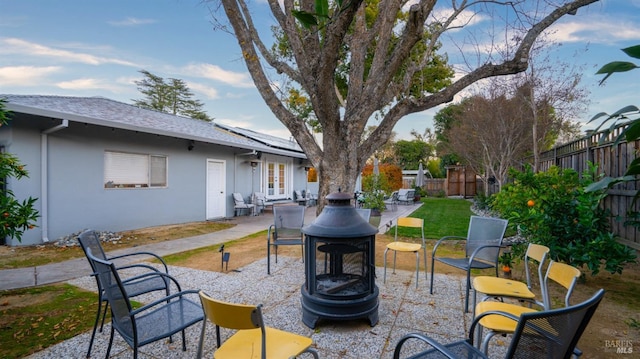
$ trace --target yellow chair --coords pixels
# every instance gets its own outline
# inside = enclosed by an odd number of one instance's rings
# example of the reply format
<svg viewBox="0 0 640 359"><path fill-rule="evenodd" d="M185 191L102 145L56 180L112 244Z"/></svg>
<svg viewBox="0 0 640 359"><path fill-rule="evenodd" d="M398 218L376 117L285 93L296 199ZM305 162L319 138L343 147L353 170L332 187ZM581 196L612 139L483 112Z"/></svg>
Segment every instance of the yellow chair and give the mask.
<svg viewBox="0 0 640 359"><path fill-rule="evenodd" d="M200 290L199 294L205 315L216 327L217 349L214 353L213 358L222 359L226 358L233 359L244 359L289 358L296 357L303 353L310 353L314 358L318 359L318 354L311 346L313 342L310 338L292 333L264 326L261 305L256 306L230 303L215 300ZM220 327L238 330L223 343L221 343L220 332ZM198 358L202 357L206 323L206 319L203 323L198 351Z"/></svg>
<svg viewBox="0 0 640 359"><path fill-rule="evenodd" d="M544 310L551 310L551 301L548 284L550 279L566 289L566 294L564 300L565 307L570 307L570 297L577 281L582 273L576 268L567 264L556 262L551 260L544 279L543 286ZM489 332L482 341L481 346L482 351L487 354L489 340L496 334L513 334L517 325L517 321L500 315L487 315L479 320L479 330L478 341L482 336L482 328L489 329ZM490 301L482 301L476 305L475 311L477 316L482 316L485 312L496 311L508 313L517 317L524 313L536 312L539 310L510 303Z"/></svg>
<svg viewBox="0 0 640 359"><path fill-rule="evenodd" d="M474 296L473 303L476 304L477 292L485 294L481 301L491 298L510 298L529 302L544 306L544 303L536 301L536 294L531 291L532 286L529 262L538 261L538 276L543 299L545 297L543 279L543 269L549 252L549 248L542 245L530 243L527 248L524 259L525 265L526 283L509 279L490 276L478 276L473 279Z"/></svg>
<svg viewBox="0 0 640 359"><path fill-rule="evenodd" d="M393 269L395 274L396 262L396 256L397 252L413 252L416 256L416 289L418 285L419 275L419 252L421 248L423 251L424 261L425 281L427 277L427 264L426 249L424 233L424 220L420 218L404 217L399 217L395 229L395 233L394 242L388 244L384 252L384 277L383 282L386 282L387 254L389 250L394 250ZM402 241L398 241L398 227L419 228L421 232L421 242L417 243Z"/></svg>

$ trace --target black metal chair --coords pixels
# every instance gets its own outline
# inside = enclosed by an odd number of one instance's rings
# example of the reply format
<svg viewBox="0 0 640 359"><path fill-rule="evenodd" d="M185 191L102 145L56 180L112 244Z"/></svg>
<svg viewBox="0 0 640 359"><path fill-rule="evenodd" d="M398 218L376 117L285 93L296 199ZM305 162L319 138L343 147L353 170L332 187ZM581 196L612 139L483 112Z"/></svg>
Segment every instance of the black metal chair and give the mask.
<svg viewBox="0 0 640 359"><path fill-rule="evenodd" d="M469 293L471 286L471 269L486 269L495 268L495 275L498 276L498 258L503 238L508 224L507 220L498 218L475 216L471 216L470 219L467 237L451 236L444 237L437 241L433 248L432 252L430 288L430 294L433 294L433 288L435 268L435 262L438 261L444 264L466 271L466 281L465 312L468 312L469 300ZM459 258L441 257L437 256L437 250L443 241L452 240L465 240L465 257Z"/></svg>
<svg viewBox="0 0 640 359"><path fill-rule="evenodd" d="M108 359L116 330L134 351L134 359L137 359L138 348L150 343L169 337L178 332L182 332L182 350L186 351L185 329L204 319L204 313L198 298L198 290L188 290L182 291L176 279L165 273L157 272L149 272L139 277L161 277L171 282L178 288L178 292L161 298L136 309L133 308L123 282L120 277L116 266L111 262L100 259L92 255L92 251L88 247L87 256L95 269L107 300L111 308L112 326L106 355ZM193 299L189 299L189 295L193 295Z"/></svg>
<svg viewBox="0 0 640 359"><path fill-rule="evenodd" d="M97 258L110 261L120 259L139 257L147 258L151 257L160 261L164 268L164 273L168 274L168 268L163 259L155 254L148 252L138 252L117 256L107 257L101 245L99 238L94 230L85 230L78 236L78 240L85 254L90 250ZM135 297L142 294L160 290L164 290L168 296L170 293L170 284L165 277L159 276L136 275L125 278L123 282L124 287L130 297ZM102 311L102 321L100 327L100 333L103 327L108 305L103 289L92 261L87 256L97 283L98 293L98 308L87 354L87 358L90 358L91 351L100 317ZM133 264L128 264L117 267L121 272L136 269L142 269L145 273L150 272L160 272L157 268L146 264L138 263ZM104 312L102 309L102 302L105 302Z"/></svg>
<svg viewBox="0 0 640 359"><path fill-rule="evenodd" d="M519 318L507 313L497 311L484 313L475 318L469 330L469 338L447 344L441 344L432 338L420 333L411 333L402 337L396 345L393 358L399 359L404 345L411 339L430 345L432 349L424 350L424 345L403 357L412 359L441 358L488 358L485 354L473 345L475 328L481 318L487 315L502 315L518 321L517 327L507 350L505 358L569 358L573 355L575 347L603 297L605 291L601 288L595 295L585 302L573 306L557 309L522 314Z"/></svg>
<svg viewBox="0 0 640 359"><path fill-rule="evenodd" d="M274 218L274 224L270 225L268 230L267 245L267 256L268 274L270 274L270 257L271 245L275 250L275 260L277 264L278 245L300 245L302 250L304 261L304 252L303 235L301 231L304 224L305 206L279 206L273 208Z"/></svg>

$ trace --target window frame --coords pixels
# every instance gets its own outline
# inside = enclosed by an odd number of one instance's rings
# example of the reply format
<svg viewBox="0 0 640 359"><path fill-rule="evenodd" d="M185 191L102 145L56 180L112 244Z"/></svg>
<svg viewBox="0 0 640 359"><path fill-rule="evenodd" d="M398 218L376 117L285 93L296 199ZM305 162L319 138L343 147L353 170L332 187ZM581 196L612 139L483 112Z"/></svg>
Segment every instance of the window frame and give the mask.
<svg viewBox="0 0 640 359"><path fill-rule="evenodd" d="M135 189L168 188L168 165L169 159L168 155L139 153L123 151L109 150L105 150L103 158L103 189Z"/></svg>

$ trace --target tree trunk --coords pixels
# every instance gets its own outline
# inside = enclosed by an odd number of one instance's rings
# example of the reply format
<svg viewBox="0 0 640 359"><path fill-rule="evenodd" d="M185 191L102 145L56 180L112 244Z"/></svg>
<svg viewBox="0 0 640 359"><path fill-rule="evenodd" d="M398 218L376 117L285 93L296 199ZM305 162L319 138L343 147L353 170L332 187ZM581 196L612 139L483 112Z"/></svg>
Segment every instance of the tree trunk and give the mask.
<svg viewBox="0 0 640 359"><path fill-rule="evenodd" d="M357 179L369 155L360 155L359 141L355 140L356 136L347 124L358 122L352 119L346 119L341 122L341 126L326 128L323 134L323 145L324 151L321 157L311 159L314 166L318 169L319 191L320 202L317 209L318 215L324 207L324 198L329 194L337 192L354 193Z"/></svg>

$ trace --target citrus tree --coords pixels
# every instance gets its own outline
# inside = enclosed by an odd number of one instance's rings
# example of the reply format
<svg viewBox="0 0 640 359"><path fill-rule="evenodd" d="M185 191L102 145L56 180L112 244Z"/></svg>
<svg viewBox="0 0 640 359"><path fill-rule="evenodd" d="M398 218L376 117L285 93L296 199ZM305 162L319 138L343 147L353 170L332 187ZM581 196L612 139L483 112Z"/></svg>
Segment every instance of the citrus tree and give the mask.
<svg viewBox="0 0 640 359"><path fill-rule="evenodd" d="M553 260L561 261L578 267L585 266L595 275L603 268L610 273L621 273L625 264L635 261L635 251L617 241L614 235L609 229L609 213L600 207L600 202L606 195L606 190L585 191L585 187L591 184L596 179L596 166L592 166L580 176L575 170L553 167L544 172L534 173L530 166L521 172L511 168L509 175L514 180L505 186L492 200L492 209L505 218L530 242L544 245L550 248L550 255Z"/></svg>

